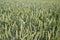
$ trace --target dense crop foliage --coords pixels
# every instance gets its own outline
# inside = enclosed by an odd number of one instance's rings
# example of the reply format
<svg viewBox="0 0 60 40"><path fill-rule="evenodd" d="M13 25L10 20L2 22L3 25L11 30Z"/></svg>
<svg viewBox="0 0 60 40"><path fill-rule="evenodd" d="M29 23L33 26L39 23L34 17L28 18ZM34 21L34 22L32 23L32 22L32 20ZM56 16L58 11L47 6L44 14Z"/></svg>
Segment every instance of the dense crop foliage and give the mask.
<svg viewBox="0 0 60 40"><path fill-rule="evenodd" d="M15 3L3 2L4 3L0 2L0 40L60 40L60 4L54 3L28 3L30 4L16 3L18 4Z"/></svg>

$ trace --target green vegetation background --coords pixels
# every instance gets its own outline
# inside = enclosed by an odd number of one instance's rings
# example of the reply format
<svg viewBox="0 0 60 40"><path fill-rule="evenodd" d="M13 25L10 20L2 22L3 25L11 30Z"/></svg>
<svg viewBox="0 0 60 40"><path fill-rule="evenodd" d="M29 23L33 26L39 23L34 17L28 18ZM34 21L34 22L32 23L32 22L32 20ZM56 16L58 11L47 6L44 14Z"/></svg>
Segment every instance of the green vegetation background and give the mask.
<svg viewBox="0 0 60 40"><path fill-rule="evenodd" d="M0 40L60 40L60 2L59 4L60 1L58 0L0 0Z"/></svg>

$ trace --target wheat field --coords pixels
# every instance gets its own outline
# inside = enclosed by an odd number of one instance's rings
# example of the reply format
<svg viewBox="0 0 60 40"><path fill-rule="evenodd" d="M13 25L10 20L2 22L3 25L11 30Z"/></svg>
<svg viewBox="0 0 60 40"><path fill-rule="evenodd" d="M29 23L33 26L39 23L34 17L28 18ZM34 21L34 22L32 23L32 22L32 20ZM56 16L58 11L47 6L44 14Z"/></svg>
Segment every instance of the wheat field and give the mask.
<svg viewBox="0 0 60 40"><path fill-rule="evenodd" d="M55 1L56 2L52 1L51 2L47 1L43 1L45 2L41 1L42 2L35 0L34 2L31 0L29 1L25 0L26 1L19 0L21 1L17 0L13 1L15 0L4 0L6 1L0 0L0 40L60 40L60 6L59 2Z"/></svg>

